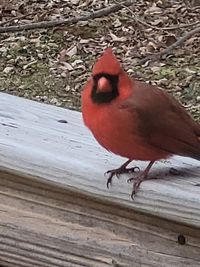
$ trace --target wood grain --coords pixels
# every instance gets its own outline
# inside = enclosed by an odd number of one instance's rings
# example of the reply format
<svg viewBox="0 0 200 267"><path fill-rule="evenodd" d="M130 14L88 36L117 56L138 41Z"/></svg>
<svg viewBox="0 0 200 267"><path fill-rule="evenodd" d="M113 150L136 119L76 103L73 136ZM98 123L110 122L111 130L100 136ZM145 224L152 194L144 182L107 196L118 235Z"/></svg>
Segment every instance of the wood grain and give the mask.
<svg viewBox="0 0 200 267"><path fill-rule="evenodd" d="M200 240L197 234L199 230L189 228L183 225L170 222L165 222L159 218L147 216L138 212L132 212L129 210L122 210L118 207L109 205L105 203L89 199L82 195L75 195L70 193L67 189L63 189L37 181L32 180L26 181L24 178L1 172L0 195L0 263L5 264L10 263L5 266L36 266L47 267L59 266L57 267L74 266L137 266L199 266L200 262ZM184 235L186 240L186 245L180 245L177 241L180 233ZM165 223L168 223L168 229L165 228Z"/></svg>
<svg viewBox="0 0 200 267"><path fill-rule="evenodd" d="M191 159L179 157L174 157L168 161L156 163L150 174L157 179L144 182L134 201L130 200L131 184L126 183L127 175L115 180L110 190L106 189L106 179L103 174L107 170L118 166L123 163L124 159L111 154L99 146L89 132L83 125L80 113L23 99L0 93L0 129L1 133L0 142L0 263L4 266L42 267L65 266L151 266L200 266L200 162ZM180 245L177 240L180 234L185 236L185 245ZM173 175L168 171L172 167L179 171L181 175ZM144 168L147 163L143 162L137 162L137 166Z"/></svg>

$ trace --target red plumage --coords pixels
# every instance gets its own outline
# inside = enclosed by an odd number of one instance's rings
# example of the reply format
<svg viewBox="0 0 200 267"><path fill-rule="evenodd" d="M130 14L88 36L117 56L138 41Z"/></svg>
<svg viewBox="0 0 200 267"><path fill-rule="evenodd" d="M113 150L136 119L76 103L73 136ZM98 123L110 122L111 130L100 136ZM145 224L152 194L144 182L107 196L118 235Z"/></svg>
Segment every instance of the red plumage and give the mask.
<svg viewBox="0 0 200 267"><path fill-rule="evenodd" d="M183 156L190 157L200 160L200 126L187 114L185 110L175 99L156 87L130 78L127 74L121 67L119 62L113 54L109 47L95 64L93 68L92 75L85 86L82 95L82 109L83 119L86 125L92 132L94 136L100 144L108 150L114 153L130 159L118 169L109 171L110 175L107 185L111 183L112 178L114 174L119 175L127 172L134 171L134 168L128 169L125 167L133 160L151 161L143 173L138 176L134 181L132 197L135 194L140 184L143 180L148 178L148 173L154 161L169 157L175 154Z"/></svg>

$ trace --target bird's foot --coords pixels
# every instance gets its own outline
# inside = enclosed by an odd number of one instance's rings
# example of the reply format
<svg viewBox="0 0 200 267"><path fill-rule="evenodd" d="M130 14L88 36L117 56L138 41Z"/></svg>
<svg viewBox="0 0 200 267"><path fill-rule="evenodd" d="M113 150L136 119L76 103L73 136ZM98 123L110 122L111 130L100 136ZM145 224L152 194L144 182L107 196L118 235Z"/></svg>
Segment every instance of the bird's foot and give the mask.
<svg viewBox="0 0 200 267"><path fill-rule="evenodd" d="M131 195L131 197L133 200L139 188L141 183L146 180L153 179L155 179L155 177L149 177L148 175L149 171L152 166L154 162L155 161L151 161L147 167L139 176L130 178L127 181L128 183L133 182L133 187Z"/></svg>
<svg viewBox="0 0 200 267"><path fill-rule="evenodd" d="M141 183L146 180L149 179L150 179L146 174L145 176L142 172L142 174L135 178L131 178L126 181L129 182L133 182L133 187L131 195L131 197L133 200L135 196L138 191L139 188Z"/></svg>
<svg viewBox="0 0 200 267"><path fill-rule="evenodd" d="M109 188L112 182L112 179L114 175L118 178L119 178L121 174L125 174L132 173L136 171L139 171L140 170L139 167L126 168L123 164L122 166L116 169L109 170L103 175L107 175L108 174L109 176L107 180L107 188Z"/></svg>
<svg viewBox="0 0 200 267"><path fill-rule="evenodd" d="M131 199L132 197L133 201L136 194L137 193L141 183L146 180L157 179L157 177L150 177L146 174L143 173L137 177L133 177L128 179L127 182L129 183L133 182L133 189L131 195Z"/></svg>

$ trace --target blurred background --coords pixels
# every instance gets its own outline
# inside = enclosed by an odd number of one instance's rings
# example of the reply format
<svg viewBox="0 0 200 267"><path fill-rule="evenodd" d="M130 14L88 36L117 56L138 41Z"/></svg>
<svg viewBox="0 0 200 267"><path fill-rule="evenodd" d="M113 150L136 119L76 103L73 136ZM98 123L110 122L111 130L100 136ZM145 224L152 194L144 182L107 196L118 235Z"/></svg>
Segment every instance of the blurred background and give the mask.
<svg viewBox="0 0 200 267"><path fill-rule="evenodd" d="M200 1L148 1L140 0L126 8L123 1L93 0L52 0L48 1L26 0L14 0L12 1L0 1L0 29L12 26L30 24L37 22L47 21L67 20L72 17L85 16L101 10L112 5L120 5L120 10L95 19L89 19L75 23L48 28L34 29L28 31L8 32L0 33L0 91L42 102L77 110L81 110L80 101L80 93L87 79L90 75L93 63L106 47L111 46L122 63L124 68L130 75L142 80L155 84L173 94L191 113L194 118L200 121L200 33L194 34L181 45L168 54L157 60L150 60L138 65L141 59L159 53L174 43L182 36L188 32L200 26Z"/></svg>

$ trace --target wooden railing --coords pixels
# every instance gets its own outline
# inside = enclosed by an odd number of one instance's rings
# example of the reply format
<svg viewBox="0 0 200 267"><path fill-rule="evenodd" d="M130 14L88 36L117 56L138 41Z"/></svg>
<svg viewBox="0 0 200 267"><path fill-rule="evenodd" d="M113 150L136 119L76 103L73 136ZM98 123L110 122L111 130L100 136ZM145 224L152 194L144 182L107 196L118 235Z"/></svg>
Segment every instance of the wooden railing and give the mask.
<svg viewBox="0 0 200 267"><path fill-rule="evenodd" d="M133 202L130 197L131 185L126 183L127 175L114 180L110 191L106 187L106 179L103 174L107 170L118 166L123 163L124 159L111 154L100 147L83 125L80 113L23 99L5 94L0 94L0 265L16 267L48 267L83 266L100 267L113 266L117 267L132 266L200 266L200 162L187 158L175 157L167 161L156 163L150 174L160 179L147 181L143 183ZM180 171L180 175L175 175L169 171L172 167ZM148 163L136 162L139 167L143 168Z"/></svg>

